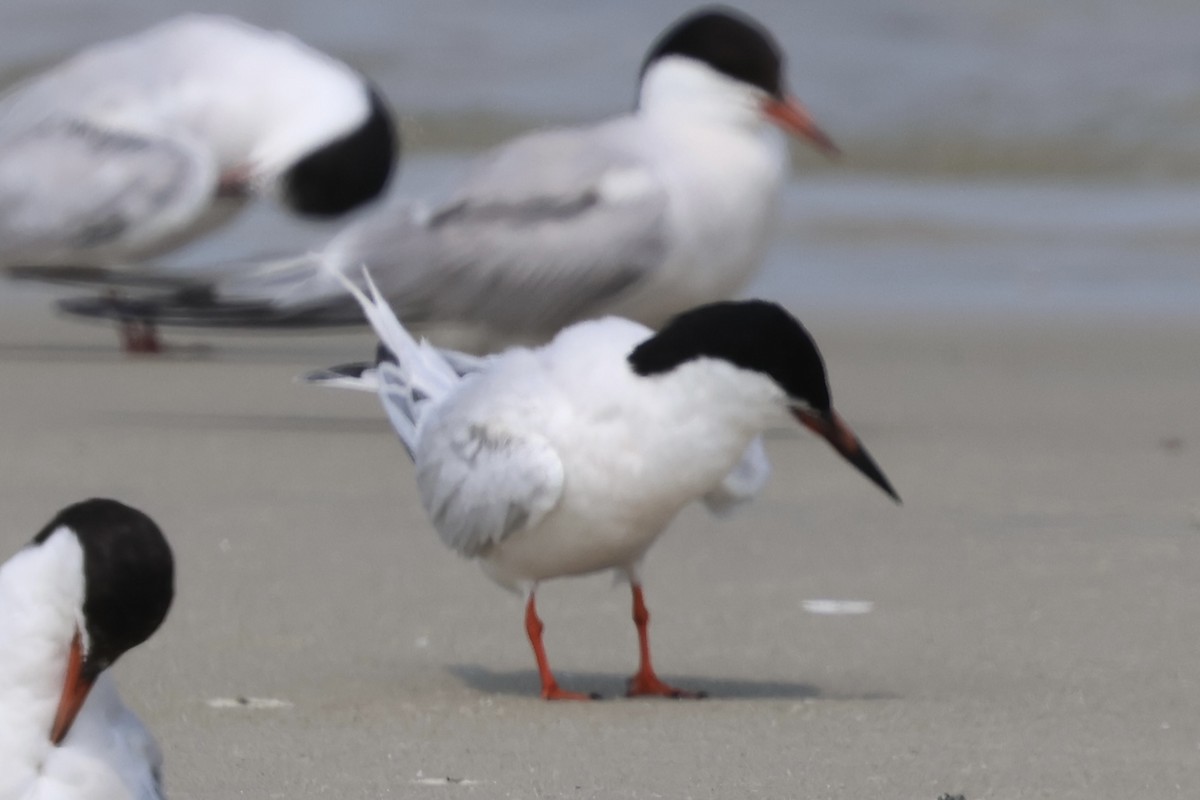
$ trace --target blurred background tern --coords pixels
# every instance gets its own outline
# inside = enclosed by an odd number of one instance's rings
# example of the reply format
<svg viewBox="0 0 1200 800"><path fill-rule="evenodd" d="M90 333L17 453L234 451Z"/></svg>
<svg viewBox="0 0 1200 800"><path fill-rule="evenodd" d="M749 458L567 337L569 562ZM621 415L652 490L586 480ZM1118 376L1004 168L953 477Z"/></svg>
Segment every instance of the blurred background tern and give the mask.
<svg viewBox="0 0 1200 800"><path fill-rule="evenodd" d="M0 99L0 263L13 277L64 282L157 285L151 274L121 277L109 272L170 251L225 223L253 196L267 196L296 214L317 219L338 217L379 196L389 181L397 156L397 138L389 110L381 94L358 72L287 34L263 30L230 17L189 14L126 37L88 47L61 64L20 83ZM159 346L152 327L124 314L123 343L129 351L155 351Z"/></svg>
<svg viewBox="0 0 1200 800"><path fill-rule="evenodd" d="M788 153L781 130L805 139L826 154L837 153L833 143L787 89L783 51L771 31L733 9L707 8L680 18L653 43L642 63L637 110L589 126L538 130L482 154L440 199L427 202L394 201L373 211L312 252L246 269L239 267L205 285L189 284L181 293L138 299L139 310L162 324L295 328L362 323L362 313L341 287L343 274L355 279L364 264L404 321L439 343L471 351L492 351L506 344L543 342L571 322L606 314L621 315L655 327L685 308L735 295L753 275L766 252L788 170ZM70 313L111 317L128 310L103 298L83 298L63 304Z"/></svg>
<svg viewBox="0 0 1200 800"><path fill-rule="evenodd" d="M685 506L698 500L720 509L755 496L766 480L752 443L769 426L792 418L822 437L858 471L898 503L900 497L858 438L833 408L823 360L807 330L781 306L763 301L728 301L701 306L674 317L657 333L638 323L614 317L576 323L538 349L516 348L469 364L412 338L368 278L369 297L347 282L382 342L376 373L379 399L413 462L420 500L443 542L460 555L478 560L489 577L526 598L525 628L536 657L543 699L588 699L587 694L561 689L549 665L535 602L537 586L548 579L611 570L630 581L639 646L639 668L628 684L628 696L702 697L703 693L675 688L658 678L651 661L647 609L638 570L648 550Z"/></svg>

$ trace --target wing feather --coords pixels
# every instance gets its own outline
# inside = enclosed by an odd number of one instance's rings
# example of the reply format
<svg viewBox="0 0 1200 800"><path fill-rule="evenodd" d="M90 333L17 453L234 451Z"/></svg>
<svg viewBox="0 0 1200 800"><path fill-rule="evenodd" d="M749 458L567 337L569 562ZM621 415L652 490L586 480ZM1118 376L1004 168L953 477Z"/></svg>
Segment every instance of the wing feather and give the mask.
<svg viewBox="0 0 1200 800"><path fill-rule="evenodd" d="M329 250L342 271L350 272L366 263L385 296L407 324L463 321L517 334L548 336L567 324L600 313L617 296L655 275L667 252L666 193L648 165L576 130L536 134L508 145L483 162L445 203L427 210L409 204L381 210L331 242Z"/></svg>
<svg viewBox="0 0 1200 800"><path fill-rule="evenodd" d="M0 263L92 263L88 255L109 251L123 253L149 247L194 221L214 195L218 174L212 158L175 140L108 129L86 120L67 118L49 118L0 140Z"/></svg>
<svg viewBox="0 0 1200 800"><path fill-rule="evenodd" d="M771 475L771 465L766 453L762 436L752 439L739 461L718 485L704 495L702 501L709 511L718 516L726 516L739 506L753 499L761 492Z"/></svg>
<svg viewBox="0 0 1200 800"><path fill-rule="evenodd" d="M518 430L495 419L482 423L457 414L429 416L422 430L416 456L418 490L423 503L444 543L466 557L479 556L514 532L538 525L561 499L564 478L562 462L553 447L544 437L526 430Z"/></svg>

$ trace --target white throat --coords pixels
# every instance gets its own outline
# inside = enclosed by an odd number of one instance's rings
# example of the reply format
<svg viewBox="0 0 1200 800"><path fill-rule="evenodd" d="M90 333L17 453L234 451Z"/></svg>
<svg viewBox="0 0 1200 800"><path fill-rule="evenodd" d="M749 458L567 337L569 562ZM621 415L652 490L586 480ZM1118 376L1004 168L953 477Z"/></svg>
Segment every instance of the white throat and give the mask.
<svg viewBox="0 0 1200 800"><path fill-rule="evenodd" d="M679 56L668 56L658 60L644 73L639 96L639 113L654 119L661 118L678 120L677 124L722 124L757 132L769 126L760 109L768 96L763 90L720 73L699 61Z"/></svg>

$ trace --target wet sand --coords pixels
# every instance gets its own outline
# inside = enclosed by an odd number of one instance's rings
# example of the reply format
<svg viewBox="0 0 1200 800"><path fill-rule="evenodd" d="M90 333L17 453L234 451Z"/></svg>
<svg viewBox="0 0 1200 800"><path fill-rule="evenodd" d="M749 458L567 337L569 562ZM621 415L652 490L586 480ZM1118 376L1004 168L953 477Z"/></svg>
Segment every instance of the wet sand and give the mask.
<svg viewBox="0 0 1200 800"><path fill-rule="evenodd" d="M0 318L0 490L5 514L0 549L7 556L68 501L107 494L137 505L159 520L175 548L180 575L177 602L162 631L114 669L127 700L151 726L165 750L167 789L174 800L254 797L741 798L1045 798L1195 797L1200 781L1200 323L969 319L859 319L804 315L828 359L835 401L906 499L899 509L805 432L780 432L769 442L776 473L763 499L726 521L689 510L653 550L644 569L657 664L665 679L711 692L710 700L548 704L536 699L537 680L521 623L521 604L441 546L417 505L409 466L372 397L296 386L296 372L369 354L366 335L206 339L213 349L158 360L122 358L104 329L55 319L39 308L6 305ZM603 577L550 583L539 596L552 661L566 687L617 695L637 656L627 592ZM811 599L870 601L868 613L829 616L805 610ZM236 698L280 701L250 708Z"/></svg>

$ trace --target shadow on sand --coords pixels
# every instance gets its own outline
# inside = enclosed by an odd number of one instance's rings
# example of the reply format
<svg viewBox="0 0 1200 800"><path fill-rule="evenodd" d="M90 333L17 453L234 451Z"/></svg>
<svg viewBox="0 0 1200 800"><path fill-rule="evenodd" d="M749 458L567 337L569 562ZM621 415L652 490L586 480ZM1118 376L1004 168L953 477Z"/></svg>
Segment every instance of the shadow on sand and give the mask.
<svg viewBox="0 0 1200 800"><path fill-rule="evenodd" d="M139 410L135 412L107 412L100 416L114 426L171 430L225 431L283 433L302 433L309 432L372 435L390 434L391 429L387 420L355 417L345 417L294 415L272 415L172 412Z"/></svg>
<svg viewBox="0 0 1200 800"><path fill-rule="evenodd" d="M682 689L708 692L708 699L799 699L860 700L893 699L885 693L872 693L851 697L826 693L816 686L807 683L765 680L725 679L707 676L663 675L663 680ZM540 684L536 670L495 671L475 664L456 664L448 667L449 671L473 689L491 694L537 696ZM598 693L604 698L620 698L624 696L627 677L604 673L560 671L555 674L564 689Z"/></svg>

